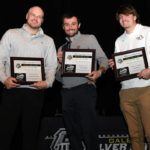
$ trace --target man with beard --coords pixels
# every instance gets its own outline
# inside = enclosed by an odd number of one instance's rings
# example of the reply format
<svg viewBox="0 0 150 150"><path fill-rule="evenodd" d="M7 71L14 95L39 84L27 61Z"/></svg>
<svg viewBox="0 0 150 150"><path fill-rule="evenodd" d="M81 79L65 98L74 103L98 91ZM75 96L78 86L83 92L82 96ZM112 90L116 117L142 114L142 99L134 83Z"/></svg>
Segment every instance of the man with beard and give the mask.
<svg viewBox="0 0 150 150"><path fill-rule="evenodd" d="M2 97L0 105L0 150L10 150L11 145L14 134L19 122L21 123L21 130L22 150L37 150L36 144L37 144L38 133L41 115L41 112L44 100L44 89L52 86L55 78L55 74L57 66L57 59L56 50L53 39L45 34L41 27L44 19L44 13L42 9L38 6L32 6L28 11L26 15L26 23L21 27L23 28L10 29L4 34L1 40L0 47L0 81L4 84L4 88L2 93ZM20 58L20 62L22 57L29 59L29 63L36 71L36 64L35 69L32 65L32 59L35 60L40 58L40 60L44 60L44 63L41 62L41 66L45 70L43 74L44 78L38 78L38 73L35 72L35 81L33 78L33 83L27 85L26 82L20 82L13 76L11 76L10 70L13 69L20 69L20 67L17 68L17 65L12 68L10 62L10 57ZM37 73L37 81L36 78L36 73ZM39 74L40 76L40 70Z"/></svg>
<svg viewBox="0 0 150 150"><path fill-rule="evenodd" d="M81 34L79 30L81 25L80 20L77 15L73 14L64 14L62 20L64 30L67 37L66 38L67 42L58 49L58 54L57 54L60 66L63 60L63 53L65 49L69 48L73 51L75 49L79 50L84 49L88 51L88 49L96 49L96 55L94 61L95 64L99 63L99 68L95 67L93 71L86 75L82 77L73 76L69 77L59 75L59 72L61 72L61 67L57 74L57 78L62 84L62 92L61 90L62 98L62 108L65 125L69 139L70 143L70 150L83 150L82 142L84 142L87 150L98 150L98 135L97 126L96 107L95 109L97 97L95 82L107 69L108 65L108 61L106 56L94 35L85 34Z"/></svg>

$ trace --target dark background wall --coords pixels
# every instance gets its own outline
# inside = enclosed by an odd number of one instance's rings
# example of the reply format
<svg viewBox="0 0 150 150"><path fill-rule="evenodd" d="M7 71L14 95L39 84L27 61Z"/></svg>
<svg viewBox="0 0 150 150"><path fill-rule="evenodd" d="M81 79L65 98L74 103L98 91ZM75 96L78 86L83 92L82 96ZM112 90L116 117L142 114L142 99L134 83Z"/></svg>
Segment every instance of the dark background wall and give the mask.
<svg viewBox="0 0 150 150"><path fill-rule="evenodd" d="M45 21L42 27L46 34L50 35L54 40L57 48L64 42L64 34L61 27L61 15L65 12L70 11L74 11L78 13L81 19L81 32L83 33L94 34L97 38L100 44L108 57L111 58L111 56L114 51L114 41L123 31L115 19L115 13L119 5L126 3L132 3L137 9L141 17L141 23L145 25L150 25L150 0L105 0L101 1L95 0L90 1L84 0L21 0L5 1L3 0L3 5L1 1L0 10L1 17L0 20L0 38L8 28L16 28L21 27L25 20L25 15L29 7L35 5L39 5L44 9L45 13ZM118 93L120 89L120 83L115 80L113 72L109 69L97 82L97 90L98 94L97 105L97 111L99 115L104 115L108 116L113 115L121 115L119 104L119 98ZM61 104L60 89L61 85L56 81L55 82L53 88L47 89L45 93L45 106L43 110L43 115L48 116L52 116L58 113L61 113Z"/></svg>

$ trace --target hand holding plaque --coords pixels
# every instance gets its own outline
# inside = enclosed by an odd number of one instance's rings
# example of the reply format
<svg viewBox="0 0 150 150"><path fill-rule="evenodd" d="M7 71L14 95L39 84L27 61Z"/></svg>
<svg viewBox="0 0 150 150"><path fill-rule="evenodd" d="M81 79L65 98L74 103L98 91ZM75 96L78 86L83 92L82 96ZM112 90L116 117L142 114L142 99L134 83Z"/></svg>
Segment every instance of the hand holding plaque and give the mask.
<svg viewBox="0 0 150 150"><path fill-rule="evenodd" d="M35 82L45 80L44 67L44 62L43 58L35 58L27 57L29 58L25 57L12 57L10 58L11 68L11 76L16 78L19 84L31 84Z"/></svg>
<svg viewBox="0 0 150 150"><path fill-rule="evenodd" d="M115 61L115 66L114 70L116 79L119 80L124 80L131 79L137 77L137 74L142 70L148 67L147 56L146 58L145 48L143 47L141 48L140 48L129 50L122 52L116 53L113 55L114 63Z"/></svg>
<svg viewBox="0 0 150 150"><path fill-rule="evenodd" d="M64 50L63 53L62 70L62 75L65 76L84 76L90 73L94 70L95 64L95 50L93 49L66 49L68 50Z"/></svg>

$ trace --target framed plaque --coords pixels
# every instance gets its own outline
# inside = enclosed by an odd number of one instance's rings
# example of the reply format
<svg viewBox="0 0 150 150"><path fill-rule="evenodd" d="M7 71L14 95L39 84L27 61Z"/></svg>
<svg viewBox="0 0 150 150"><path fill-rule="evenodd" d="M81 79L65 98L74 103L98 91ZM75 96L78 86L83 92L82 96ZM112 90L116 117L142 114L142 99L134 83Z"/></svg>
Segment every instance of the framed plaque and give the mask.
<svg viewBox="0 0 150 150"><path fill-rule="evenodd" d="M116 53L113 55L114 63L115 61L115 66L114 70L115 74L117 80L125 80L137 77L137 74L142 70L148 67L147 56L146 58L145 48L143 47L135 49L134 49L121 52Z"/></svg>
<svg viewBox="0 0 150 150"><path fill-rule="evenodd" d="M42 58L23 57L10 57L11 72L11 76L16 78L19 84L31 84L38 81L45 80L44 62L44 59Z"/></svg>
<svg viewBox="0 0 150 150"><path fill-rule="evenodd" d="M63 53L62 70L62 76L84 76L90 73L94 70L95 66L95 50L93 49L66 49L68 50L64 50Z"/></svg>

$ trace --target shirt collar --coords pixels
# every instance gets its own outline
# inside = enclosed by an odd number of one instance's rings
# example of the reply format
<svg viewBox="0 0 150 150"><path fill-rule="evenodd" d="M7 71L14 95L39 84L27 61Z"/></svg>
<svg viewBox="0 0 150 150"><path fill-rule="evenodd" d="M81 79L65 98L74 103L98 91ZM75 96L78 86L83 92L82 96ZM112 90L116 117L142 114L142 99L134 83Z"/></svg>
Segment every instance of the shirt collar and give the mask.
<svg viewBox="0 0 150 150"><path fill-rule="evenodd" d="M136 35L139 31L140 27L141 29L141 24L136 24L136 25L132 33L128 34L127 34L125 30L125 36L129 36Z"/></svg>
<svg viewBox="0 0 150 150"><path fill-rule="evenodd" d="M66 36L66 40L69 42L70 41L74 41L74 40L78 39L78 36L79 38L81 34L79 30L78 33L74 36L70 39L72 40L69 39L71 38L67 37Z"/></svg>
<svg viewBox="0 0 150 150"><path fill-rule="evenodd" d="M42 36L45 33L43 32L42 28L39 28L39 31L34 35L34 37ZM23 24L22 28L26 32L31 35L31 33L28 32L27 30L27 24ZM32 36L33 36L33 35Z"/></svg>

